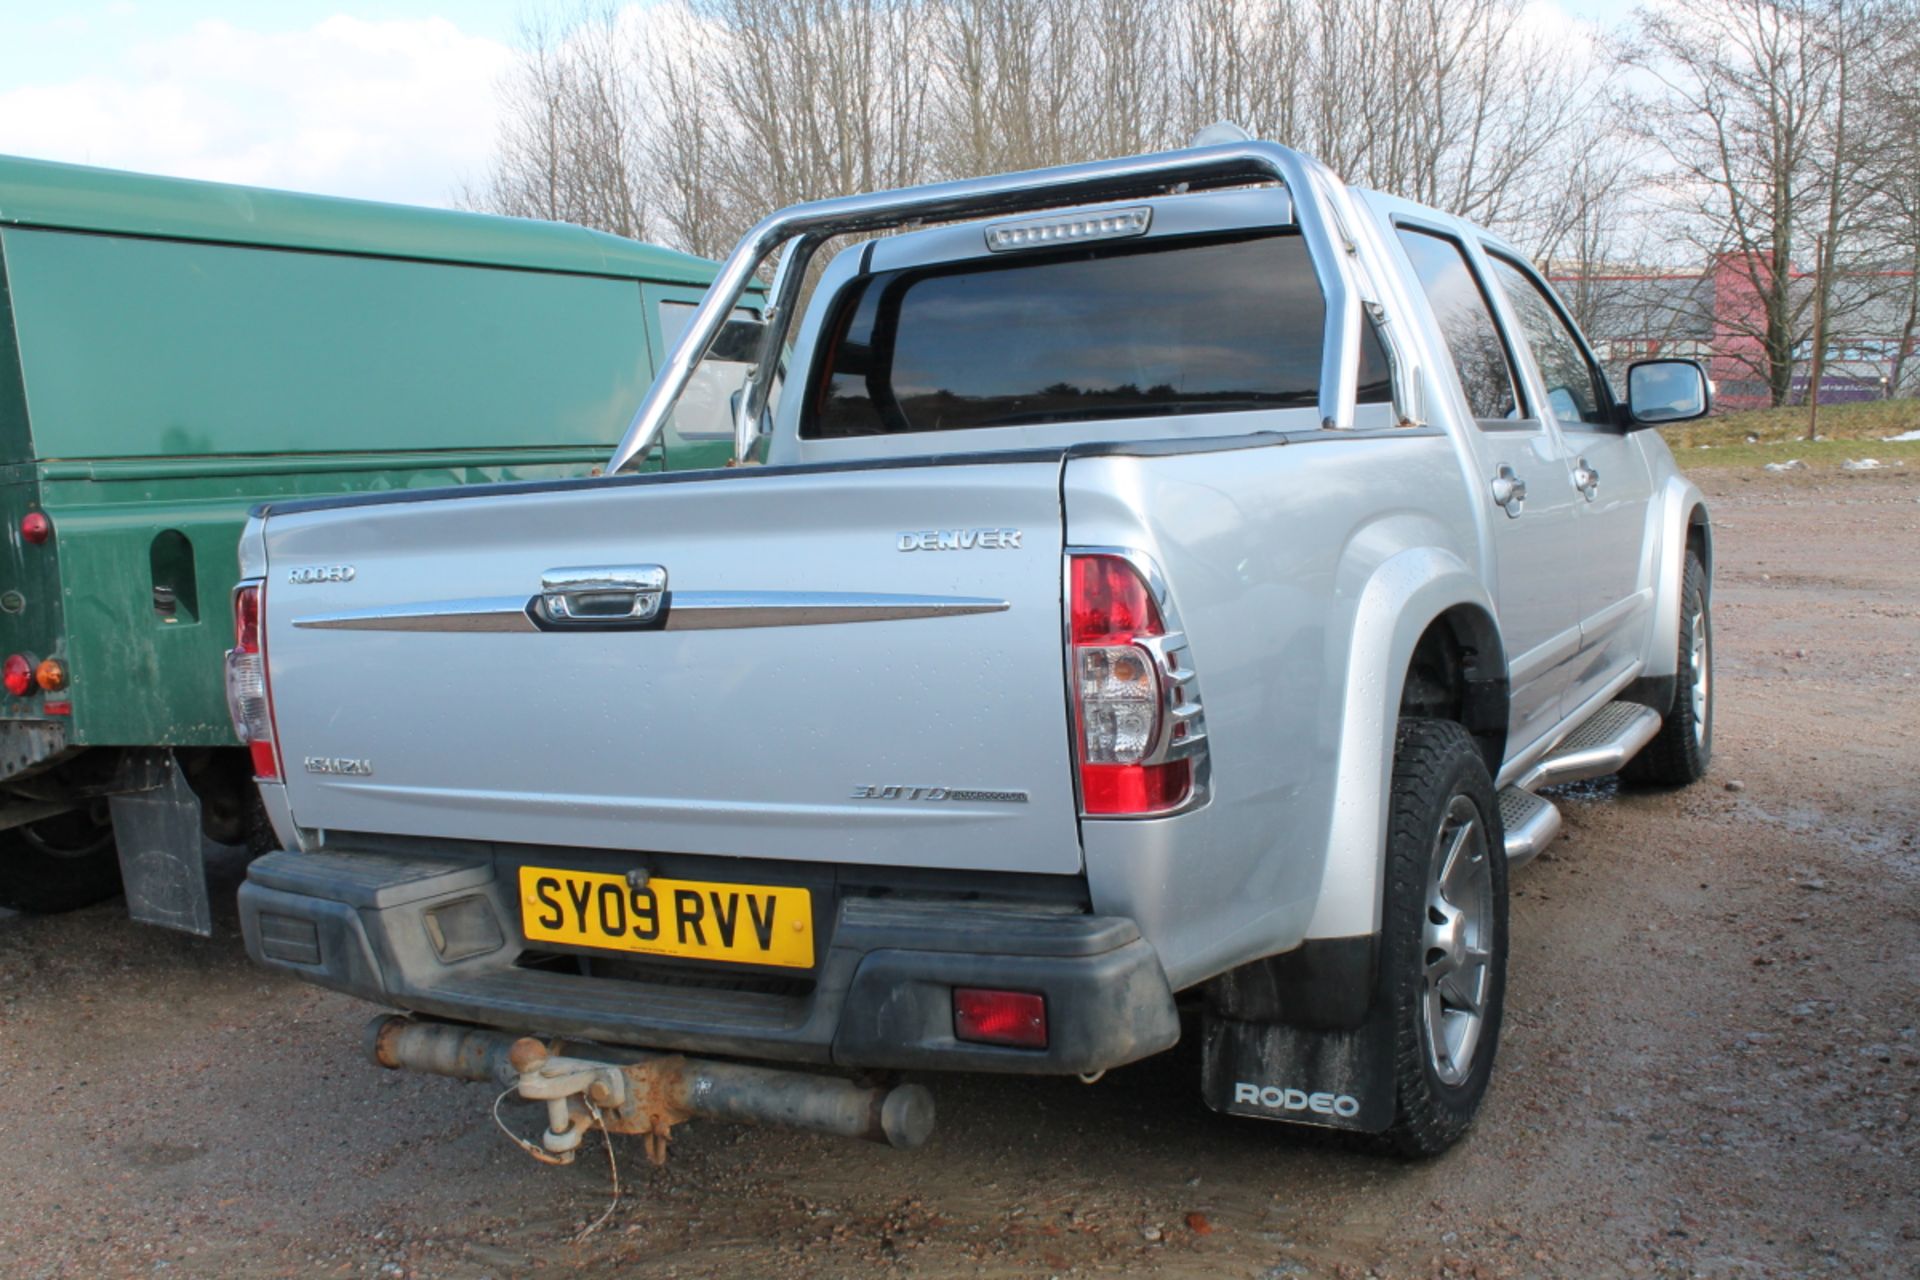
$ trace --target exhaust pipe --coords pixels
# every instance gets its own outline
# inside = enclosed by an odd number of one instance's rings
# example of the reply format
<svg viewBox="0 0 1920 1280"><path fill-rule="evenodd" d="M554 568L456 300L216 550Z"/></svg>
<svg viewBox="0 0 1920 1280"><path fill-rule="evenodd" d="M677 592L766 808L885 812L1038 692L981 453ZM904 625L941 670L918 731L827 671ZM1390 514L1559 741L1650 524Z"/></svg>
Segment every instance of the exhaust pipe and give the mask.
<svg viewBox="0 0 1920 1280"><path fill-rule="evenodd" d="M599 1123L611 1131L644 1135L650 1160L663 1164L671 1125L695 1118L784 1127L879 1142L901 1149L919 1148L932 1133L935 1102L926 1087L911 1083L890 1088L864 1088L844 1079L792 1071L583 1044L578 1054L509 1033L385 1015L368 1024L365 1043L373 1060L385 1068L413 1070L495 1085L548 1105L549 1127L541 1143L557 1163L568 1163L588 1130Z"/></svg>

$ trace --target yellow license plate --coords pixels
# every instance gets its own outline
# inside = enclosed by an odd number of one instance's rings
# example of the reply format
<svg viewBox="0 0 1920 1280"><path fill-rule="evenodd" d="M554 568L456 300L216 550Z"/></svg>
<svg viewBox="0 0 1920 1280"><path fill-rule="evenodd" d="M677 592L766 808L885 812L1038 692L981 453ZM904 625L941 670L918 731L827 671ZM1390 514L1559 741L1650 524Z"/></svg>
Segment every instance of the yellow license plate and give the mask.
<svg viewBox="0 0 1920 1280"><path fill-rule="evenodd" d="M524 933L529 940L666 956L798 968L810 968L814 961L810 891L799 887L746 885L652 878L641 888L632 888L623 875L525 866L520 869L519 887Z"/></svg>

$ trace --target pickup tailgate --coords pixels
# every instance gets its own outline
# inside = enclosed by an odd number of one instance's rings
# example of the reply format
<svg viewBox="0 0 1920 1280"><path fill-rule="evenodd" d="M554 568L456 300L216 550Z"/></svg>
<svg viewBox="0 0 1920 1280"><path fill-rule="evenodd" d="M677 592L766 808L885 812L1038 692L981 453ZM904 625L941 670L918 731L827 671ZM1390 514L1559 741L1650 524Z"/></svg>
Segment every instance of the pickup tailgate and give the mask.
<svg viewBox="0 0 1920 1280"><path fill-rule="evenodd" d="M272 513L266 521L266 646L283 772L295 819L307 828L627 850L651 850L892 865L1072 873L1081 867L1063 677L1059 463L1039 461L784 474L756 472L439 497ZM640 584L657 565L667 590L653 619L607 618L648 608L646 591L565 587L559 570L614 569Z"/></svg>

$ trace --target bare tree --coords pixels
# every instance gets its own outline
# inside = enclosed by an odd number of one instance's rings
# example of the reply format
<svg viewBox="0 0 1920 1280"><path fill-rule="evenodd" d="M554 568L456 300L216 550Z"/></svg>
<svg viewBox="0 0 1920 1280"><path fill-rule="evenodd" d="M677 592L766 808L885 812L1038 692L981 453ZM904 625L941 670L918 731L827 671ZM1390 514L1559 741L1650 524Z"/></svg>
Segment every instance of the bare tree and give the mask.
<svg viewBox="0 0 1920 1280"><path fill-rule="evenodd" d="M1811 294L1794 288L1795 254L1802 253L1826 206L1820 155L1835 103L1836 48L1824 29L1831 0L1670 0L1660 10L1641 10L1629 62L1656 77L1664 92L1641 100L1639 115L1646 136L1671 163L1681 204L1681 233L1706 259L1720 264L1755 300L1752 309L1716 302L1716 322L1753 343L1753 355L1730 349L1766 387L1772 404L1787 404Z"/></svg>
<svg viewBox="0 0 1920 1280"><path fill-rule="evenodd" d="M1873 38L1868 42L1861 75L1859 156L1866 196L1853 211L1865 261L1875 270L1878 323L1862 326L1861 338L1879 345L1889 395L1920 394L1916 378L1915 343L1920 340L1920 1L1898 0L1882 5L1869 19Z"/></svg>
<svg viewBox="0 0 1920 1280"><path fill-rule="evenodd" d="M631 45L622 35L618 12L611 7L583 8L563 22L537 18L522 27L523 61L505 87L506 109L495 166L483 186L460 193L464 204L514 215L577 222L636 239L650 234L642 154L647 102Z"/></svg>

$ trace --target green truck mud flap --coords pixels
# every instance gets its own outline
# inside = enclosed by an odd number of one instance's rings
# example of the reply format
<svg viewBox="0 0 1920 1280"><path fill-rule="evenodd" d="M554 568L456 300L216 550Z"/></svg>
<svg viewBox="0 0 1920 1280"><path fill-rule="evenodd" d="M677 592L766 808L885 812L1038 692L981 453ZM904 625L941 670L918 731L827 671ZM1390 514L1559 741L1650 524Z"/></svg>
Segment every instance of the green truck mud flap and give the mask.
<svg viewBox="0 0 1920 1280"><path fill-rule="evenodd" d="M124 758L116 784L127 789L111 798L110 803L129 916L136 921L210 937L212 931L211 895L207 872L210 863L244 860L248 850L209 839L203 830L201 802L167 750L130 751Z"/></svg>

